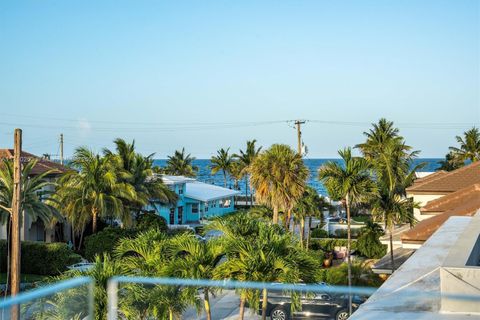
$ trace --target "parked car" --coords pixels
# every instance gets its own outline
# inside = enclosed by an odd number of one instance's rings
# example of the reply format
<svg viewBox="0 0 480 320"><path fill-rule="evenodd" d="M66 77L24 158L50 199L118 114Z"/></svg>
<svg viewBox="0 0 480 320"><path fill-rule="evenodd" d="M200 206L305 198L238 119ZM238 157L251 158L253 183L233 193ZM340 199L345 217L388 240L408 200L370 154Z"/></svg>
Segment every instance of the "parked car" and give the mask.
<svg viewBox="0 0 480 320"><path fill-rule="evenodd" d="M267 304L267 316L272 320L305 319L321 319L344 320L348 319L348 295L342 294L312 293L308 294L302 294L301 299L301 309L292 313L291 310L291 297L280 292L269 292ZM366 300L357 296L353 296L352 310L354 311ZM260 303L259 314L262 315L262 300Z"/></svg>
<svg viewBox="0 0 480 320"><path fill-rule="evenodd" d="M92 267L93 269L94 264L89 262L82 262L78 263L71 265L67 267L70 270L77 270L83 272L90 270Z"/></svg>

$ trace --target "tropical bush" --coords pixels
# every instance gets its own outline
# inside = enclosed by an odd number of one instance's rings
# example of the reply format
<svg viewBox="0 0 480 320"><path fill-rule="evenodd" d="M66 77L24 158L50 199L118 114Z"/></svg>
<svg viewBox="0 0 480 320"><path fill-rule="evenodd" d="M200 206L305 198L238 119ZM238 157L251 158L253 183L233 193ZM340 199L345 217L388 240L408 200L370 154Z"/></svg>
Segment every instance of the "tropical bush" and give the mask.
<svg viewBox="0 0 480 320"><path fill-rule="evenodd" d="M347 245L347 239L325 238L323 239L313 239L311 240L310 249L315 250L331 251L336 247L346 247ZM355 251L357 242L356 240L352 240L351 247L353 251L354 249Z"/></svg>
<svg viewBox="0 0 480 320"><path fill-rule="evenodd" d="M378 238L384 234L383 229L378 224L371 222L367 222L366 227L362 228L359 236L357 240L357 249L361 255L370 258L381 258L386 254L387 246L382 244Z"/></svg>
<svg viewBox="0 0 480 320"><path fill-rule="evenodd" d="M85 248L84 255L87 260L93 261L96 255L102 255L105 253L111 254L120 239L125 238L133 237L137 234L135 230L119 228L120 227L107 227L101 231L89 236L85 240Z"/></svg>
<svg viewBox="0 0 480 320"><path fill-rule="evenodd" d="M21 244L21 272L27 274L32 274L52 276L60 274L66 270L67 270L67 266L81 261L81 256L76 254L64 243L23 242ZM7 244L6 240L0 240L0 266L1 272L6 272L7 268Z"/></svg>
<svg viewBox="0 0 480 320"><path fill-rule="evenodd" d="M163 232L167 232L168 228L166 220L162 217L157 214L153 213L143 213L138 217L136 221L136 231L143 232L141 231L146 231L150 229L157 229Z"/></svg>
<svg viewBox="0 0 480 320"><path fill-rule="evenodd" d="M372 272L370 268L360 263L352 263L352 285L358 286L362 286L379 287L383 282L379 277L379 276ZM339 266L330 268L319 269L317 273L317 281L327 283L331 285L347 285L348 281L348 267L346 263L344 263Z"/></svg>
<svg viewBox="0 0 480 320"><path fill-rule="evenodd" d="M311 230L311 238L328 238L329 236L328 232L325 230L321 228L315 228Z"/></svg>

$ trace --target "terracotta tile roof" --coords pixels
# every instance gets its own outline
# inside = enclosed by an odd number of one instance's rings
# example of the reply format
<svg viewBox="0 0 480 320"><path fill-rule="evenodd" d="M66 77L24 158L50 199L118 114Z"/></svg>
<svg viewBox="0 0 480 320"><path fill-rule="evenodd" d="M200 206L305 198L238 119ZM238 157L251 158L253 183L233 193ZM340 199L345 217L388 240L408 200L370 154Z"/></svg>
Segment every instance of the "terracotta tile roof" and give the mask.
<svg viewBox="0 0 480 320"><path fill-rule="evenodd" d="M422 221L417 224L411 229L406 232L402 235L402 242L407 243L418 243L420 244L426 241L439 228L452 216L471 216L475 215L476 211L464 212L460 214L454 211L448 211L441 214L432 217Z"/></svg>
<svg viewBox="0 0 480 320"><path fill-rule="evenodd" d="M457 191L461 189L480 182L480 161L477 161L461 168L450 172L436 174L432 177L428 176L422 179L416 180L420 183L415 183L410 187L406 189L408 193L426 192L439 193L448 193Z"/></svg>
<svg viewBox="0 0 480 320"><path fill-rule="evenodd" d="M23 163L36 159L38 160L37 164L33 167L32 171L32 175L36 175L44 173L48 171L53 171L52 174L56 175L65 173L70 169L58 163L48 160L39 157L27 152L23 151L22 150L21 159ZM14 149L0 149L0 159L13 159L14 155Z"/></svg>
<svg viewBox="0 0 480 320"><path fill-rule="evenodd" d="M422 208L419 210L423 213L440 213L450 211L457 213L459 215L476 211L476 210L480 209L480 183L477 183L452 193L446 195L434 200L430 201Z"/></svg>

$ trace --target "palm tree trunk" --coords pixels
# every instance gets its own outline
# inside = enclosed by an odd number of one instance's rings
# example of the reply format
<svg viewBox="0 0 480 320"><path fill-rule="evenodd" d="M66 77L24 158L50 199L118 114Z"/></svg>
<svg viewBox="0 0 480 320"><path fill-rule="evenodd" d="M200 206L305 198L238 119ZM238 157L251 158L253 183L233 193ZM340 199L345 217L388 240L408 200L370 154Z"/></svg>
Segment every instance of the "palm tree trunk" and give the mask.
<svg viewBox="0 0 480 320"><path fill-rule="evenodd" d="M268 293L266 288L264 288L263 291L262 311L262 320L266 320L266 315L268 299Z"/></svg>
<svg viewBox="0 0 480 320"><path fill-rule="evenodd" d="M98 211L96 207L92 208L92 233L96 233L97 229L97 219Z"/></svg>
<svg viewBox="0 0 480 320"><path fill-rule="evenodd" d="M312 217L310 216L309 218L308 229L306 243L306 247L307 251L309 249L310 239L310 235L312 224Z"/></svg>
<svg viewBox="0 0 480 320"><path fill-rule="evenodd" d="M170 307L169 310L169 320L173 320L173 311Z"/></svg>
<svg viewBox="0 0 480 320"><path fill-rule="evenodd" d="M391 267L392 274L394 273L395 269L394 261L393 244L393 223L392 226L389 227L389 235L390 249Z"/></svg>
<svg viewBox="0 0 480 320"><path fill-rule="evenodd" d="M239 320L243 320L244 318L245 304L246 298L244 293L241 293L240 299L239 312Z"/></svg>
<svg viewBox="0 0 480 320"><path fill-rule="evenodd" d="M223 170L224 182L224 187L227 188L227 176L225 170Z"/></svg>
<svg viewBox="0 0 480 320"><path fill-rule="evenodd" d="M273 211L273 218L272 220L273 224L278 224L278 207L276 206L274 206Z"/></svg>
<svg viewBox="0 0 480 320"><path fill-rule="evenodd" d="M302 248L303 246L304 237L305 229L305 219L303 216L300 221L300 242Z"/></svg>
<svg viewBox="0 0 480 320"><path fill-rule="evenodd" d="M347 254L348 276L349 298L349 303L348 307L349 313L349 317L352 313L352 299L351 288L352 284L351 265L350 249L351 247L351 235L350 214L350 208L349 197L347 193L346 200L347 222Z"/></svg>
<svg viewBox="0 0 480 320"><path fill-rule="evenodd" d="M85 227L83 227L81 232L78 246L78 250L82 249L81 248L82 243L83 239L84 231L85 231Z"/></svg>
<svg viewBox="0 0 480 320"><path fill-rule="evenodd" d="M209 298L208 288L205 288L204 291L204 304L206 316L206 320L211 320L211 314Z"/></svg>

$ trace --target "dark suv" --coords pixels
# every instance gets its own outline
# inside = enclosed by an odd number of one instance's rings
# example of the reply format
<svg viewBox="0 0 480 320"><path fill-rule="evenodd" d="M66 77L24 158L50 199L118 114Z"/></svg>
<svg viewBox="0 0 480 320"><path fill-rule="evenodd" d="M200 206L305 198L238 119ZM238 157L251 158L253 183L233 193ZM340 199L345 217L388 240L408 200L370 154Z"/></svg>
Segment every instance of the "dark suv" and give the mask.
<svg viewBox="0 0 480 320"><path fill-rule="evenodd" d="M267 316L272 320L305 319L325 319L344 320L348 319L348 295L338 295L323 293L302 294L301 301L301 310L291 313L291 297L279 292L269 292L267 304ZM364 300L357 296L353 296L352 311L355 311ZM259 314L261 315L262 311L262 302L260 302Z"/></svg>

